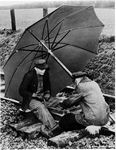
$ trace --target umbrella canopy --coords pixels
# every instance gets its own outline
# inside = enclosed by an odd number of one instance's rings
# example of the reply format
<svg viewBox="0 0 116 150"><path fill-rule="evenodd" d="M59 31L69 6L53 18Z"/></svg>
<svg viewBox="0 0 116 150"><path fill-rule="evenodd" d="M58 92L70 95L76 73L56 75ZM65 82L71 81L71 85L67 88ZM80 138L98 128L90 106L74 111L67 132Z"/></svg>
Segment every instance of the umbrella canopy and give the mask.
<svg viewBox="0 0 116 150"><path fill-rule="evenodd" d="M89 59L93 57L97 53L97 49L99 36L104 25L101 22L97 17L92 6L88 7L89 6L62 6L26 29L23 34L5 65L4 67L6 87L5 88L5 96L11 98L18 99L16 100L21 100L18 90L23 77L26 72L33 68L34 64L34 59L39 58L45 58L49 66L50 70L50 76L52 95L54 95L60 90L72 82L69 72L69 75L66 70L64 70L60 64L55 60L53 56L50 55L45 47L47 47L66 67L71 73L82 70L86 64Z"/></svg>

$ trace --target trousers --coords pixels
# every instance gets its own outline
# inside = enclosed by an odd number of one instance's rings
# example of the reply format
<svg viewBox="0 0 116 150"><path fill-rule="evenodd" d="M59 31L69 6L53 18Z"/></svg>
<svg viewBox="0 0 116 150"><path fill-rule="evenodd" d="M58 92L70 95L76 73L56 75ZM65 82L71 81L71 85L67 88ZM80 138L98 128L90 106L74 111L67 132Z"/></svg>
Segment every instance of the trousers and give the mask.
<svg viewBox="0 0 116 150"><path fill-rule="evenodd" d="M75 115L71 113L64 115L59 122L59 126L60 126L62 130L67 131L78 130L83 129L87 126L85 126L77 122L75 118Z"/></svg>
<svg viewBox="0 0 116 150"><path fill-rule="evenodd" d="M37 100L33 99L30 101L30 102L29 106L31 110L35 109L34 113L39 120L49 129L52 129L56 124L55 120L54 119L46 107L43 103Z"/></svg>

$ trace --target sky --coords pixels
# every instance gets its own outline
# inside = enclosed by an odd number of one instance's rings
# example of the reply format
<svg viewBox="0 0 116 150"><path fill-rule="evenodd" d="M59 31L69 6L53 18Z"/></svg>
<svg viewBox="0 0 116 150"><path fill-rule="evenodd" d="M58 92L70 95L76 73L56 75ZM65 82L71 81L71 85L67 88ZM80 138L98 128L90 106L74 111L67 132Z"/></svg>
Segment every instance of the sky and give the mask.
<svg viewBox="0 0 116 150"><path fill-rule="evenodd" d="M7 6L17 4L22 4L27 2L38 1L36 0L0 0L0 5L3 6Z"/></svg>
<svg viewBox="0 0 116 150"><path fill-rule="evenodd" d="M27 4L34 2L46 2L57 1L55 2L64 1L62 2L66 1L64 2L70 1L72 0L0 0L0 6L8 6L18 4L22 4L29 3ZM115 0L86 0L86 1L93 1L93 2L100 1L110 1L108 2L113 1ZM81 2L85 0L75 0L77 1L81 1Z"/></svg>

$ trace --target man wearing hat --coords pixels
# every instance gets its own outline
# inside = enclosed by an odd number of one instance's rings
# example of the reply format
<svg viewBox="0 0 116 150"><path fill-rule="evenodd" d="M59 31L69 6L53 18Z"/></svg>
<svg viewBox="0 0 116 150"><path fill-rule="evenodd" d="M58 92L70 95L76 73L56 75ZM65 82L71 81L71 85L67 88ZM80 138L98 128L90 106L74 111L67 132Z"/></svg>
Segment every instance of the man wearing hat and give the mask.
<svg viewBox="0 0 116 150"><path fill-rule="evenodd" d="M74 98L73 96L64 101L61 106L65 108L68 108L75 105L80 105L81 109L82 110L75 114L70 113L66 115L60 120L59 124L62 129L63 127L63 130L72 130L84 128L87 126L93 125L96 126L101 126L106 125L109 119L109 107L107 103L106 103L101 90L99 86L95 81L91 80L85 72L78 72L73 74L74 78L75 90L76 95L77 93L77 97L75 96Z"/></svg>
<svg viewBox="0 0 116 150"><path fill-rule="evenodd" d="M27 109L35 110L34 112L39 120L45 125L49 128L50 128L54 127L55 123L54 119L53 118L46 107L45 108L44 102L49 100L50 96L50 82L49 78L48 65L47 65L45 60L43 59L36 59L34 63L34 68L33 68L28 72L25 74L19 89L19 92L20 94L23 98L22 108L27 111Z"/></svg>

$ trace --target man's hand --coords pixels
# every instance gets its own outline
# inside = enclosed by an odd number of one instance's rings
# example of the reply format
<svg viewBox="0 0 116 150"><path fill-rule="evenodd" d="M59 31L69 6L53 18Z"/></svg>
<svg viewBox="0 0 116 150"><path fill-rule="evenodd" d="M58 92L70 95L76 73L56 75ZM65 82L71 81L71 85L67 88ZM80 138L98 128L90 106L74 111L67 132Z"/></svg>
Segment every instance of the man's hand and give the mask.
<svg viewBox="0 0 116 150"><path fill-rule="evenodd" d="M32 97L37 97L37 95L38 94L34 93L33 92Z"/></svg>
<svg viewBox="0 0 116 150"><path fill-rule="evenodd" d="M34 98L40 101L43 101L43 96L41 95L36 94L38 93L33 93L32 98Z"/></svg>
<svg viewBox="0 0 116 150"><path fill-rule="evenodd" d="M50 98L50 94L48 93L44 95L45 100L48 101Z"/></svg>
<svg viewBox="0 0 116 150"><path fill-rule="evenodd" d="M60 102L60 106L64 108L65 109L71 107L71 101L68 99L64 100L61 104Z"/></svg>

